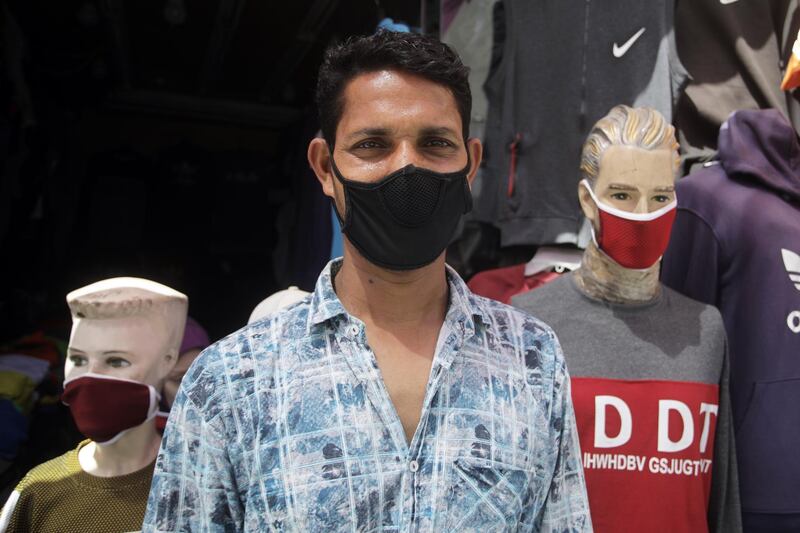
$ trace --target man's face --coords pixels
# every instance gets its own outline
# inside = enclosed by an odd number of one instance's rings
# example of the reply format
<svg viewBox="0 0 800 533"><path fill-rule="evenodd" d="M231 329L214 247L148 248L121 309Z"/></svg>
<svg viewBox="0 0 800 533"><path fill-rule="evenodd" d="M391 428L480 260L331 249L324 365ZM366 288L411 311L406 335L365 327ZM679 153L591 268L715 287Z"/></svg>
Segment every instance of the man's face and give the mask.
<svg viewBox="0 0 800 533"><path fill-rule="evenodd" d="M163 379L171 365L171 361L167 360L169 337L163 326L144 316L103 319L75 319L70 338L65 366L65 378L70 379L89 372L138 381L159 388Z"/></svg>
<svg viewBox="0 0 800 533"><path fill-rule="evenodd" d="M334 156L337 167L346 178L367 183L377 181L388 174L410 164L439 172L451 172L460 170L466 166L468 158L463 138L461 119L455 99L449 89L420 77L397 71L378 71L359 75L349 82L345 88L343 112L337 128ZM340 212L344 213L342 186L337 180L330 180L330 187L323 183L325 194L335 197ZM477 162L473 154L473 167L477 169Z"/></svg>
<svg viewBox="0 0 800 533"><path fill-rule="evenodd" d="M163 389L163 397L167 405L171 406L174 400L181 382L186 372L193 362L201 352L201 349L196 348L185 351L180 355L176 364L167 376L164 382Z"/></svg>
<svg viewBox="0 0 800 533"><path fill-rule="evenodd" d="M641 214L655 211L671 203L675 198L674 173L674 153L668 149L648 150L631 146L615 146L608 147L601 158L600 169L593 191L600 201L621 210ZM597 226L598 217L597 208L588 193L581 187L579 191L581 204L585 215Z"/></svg>

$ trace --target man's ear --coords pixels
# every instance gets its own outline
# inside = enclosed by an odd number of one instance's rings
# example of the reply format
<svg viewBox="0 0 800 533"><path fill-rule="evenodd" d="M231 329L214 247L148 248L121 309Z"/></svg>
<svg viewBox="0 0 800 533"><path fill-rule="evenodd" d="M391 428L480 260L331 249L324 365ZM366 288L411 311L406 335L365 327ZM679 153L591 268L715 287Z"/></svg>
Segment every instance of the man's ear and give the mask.
<svg viewBox="0 0 800 533"><path fill-rule="evenodd" d="M480 139L476 138L471 138L467 140L467 149L469 153L471 167L468 173L467 178L469 184L471 188L482 160L482 154L483 148Z"/></svg>
<svg viewBox="0 0 800 533"><path fill-rule="evenodd" d="M586 182L581 181L578 186L578 196L582 211L585 216L592 224L596 231L598 227L598 209L586 185Z"/></svg>
<svg viewBox="0 0 800 533"><path fill-rule="evenodd" d="M335 180L331 166L331 157L327 142L322 138L317 137L310 141L307 152L307 156L309 164L321 185L323 193L330 198L335 198L334 180Z"/></svg>

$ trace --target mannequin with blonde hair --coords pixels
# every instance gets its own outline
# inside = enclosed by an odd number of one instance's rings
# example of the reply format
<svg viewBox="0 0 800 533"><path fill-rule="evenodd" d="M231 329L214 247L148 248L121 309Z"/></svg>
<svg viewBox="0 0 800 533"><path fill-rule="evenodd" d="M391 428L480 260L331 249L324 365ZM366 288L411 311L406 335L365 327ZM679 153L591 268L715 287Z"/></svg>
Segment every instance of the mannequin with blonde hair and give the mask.
<svg viewBox="0 0 800 533"><path fill-rule="evenodd" d="M578 200L593 229L593 239L586 248L580 268L540 288L512 299L512 304L540 318L554 329L562 345L572 379L572 390L594 530L599 533L628 531L729 533L742 530L729 394L726 337L719 312L713 307L689 299L659 284L660 259L668 243L676 208L675 181L678 158L674 129L656 110L616 106L594 126L583 147Z"/></svg>

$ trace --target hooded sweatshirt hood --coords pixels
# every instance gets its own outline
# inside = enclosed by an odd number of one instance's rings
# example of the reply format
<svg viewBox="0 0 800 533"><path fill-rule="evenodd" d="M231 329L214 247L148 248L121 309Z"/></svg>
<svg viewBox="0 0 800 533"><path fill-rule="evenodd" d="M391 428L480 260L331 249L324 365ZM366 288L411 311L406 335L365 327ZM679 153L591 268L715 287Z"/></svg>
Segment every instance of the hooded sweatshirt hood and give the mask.
<svg viewBox="0 0 800 533"><path fill-rule="evenodd" d="M796 132L785 116L773 108L764 110L743 110L734 112L720 128L718 145L720 162L728 176L755 182L789 197L795 201L800 201L800 143Z"/></svg>

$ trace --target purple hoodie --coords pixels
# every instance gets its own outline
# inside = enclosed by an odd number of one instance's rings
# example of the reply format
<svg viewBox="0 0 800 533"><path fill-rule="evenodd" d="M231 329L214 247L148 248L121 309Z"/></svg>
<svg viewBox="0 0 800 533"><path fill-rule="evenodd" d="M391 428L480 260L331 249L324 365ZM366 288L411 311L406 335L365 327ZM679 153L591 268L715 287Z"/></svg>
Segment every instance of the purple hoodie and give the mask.
<svg viewBox="0 0 800 533"><path fill-rule="evenodd" d="M678 212L669 247L663 259L662 279L665 284L690 297L717 306L722 313L730 345L731 394L739 469L742 509L744 513L800 514L800 142L790 123L776 110L736 111L719 130L719 159L680 181L677 186Z"/></svg>

